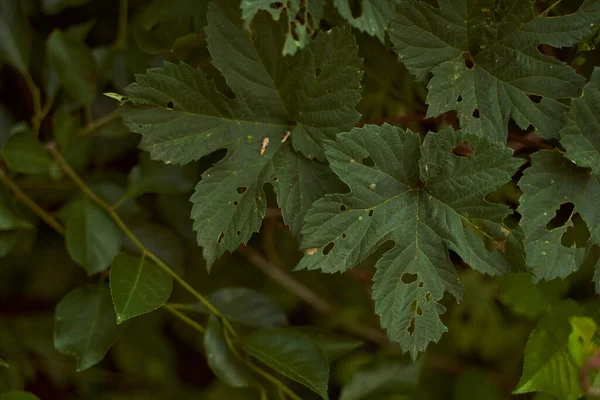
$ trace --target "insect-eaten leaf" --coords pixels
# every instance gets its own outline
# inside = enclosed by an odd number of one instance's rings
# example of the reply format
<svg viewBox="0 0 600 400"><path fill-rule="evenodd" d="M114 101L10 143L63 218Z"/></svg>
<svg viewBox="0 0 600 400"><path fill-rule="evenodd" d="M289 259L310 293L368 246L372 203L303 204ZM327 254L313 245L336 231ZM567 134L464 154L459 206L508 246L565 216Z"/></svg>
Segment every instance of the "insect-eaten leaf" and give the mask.
<svg viewBox="0 0 600 400"><path fill-rule="evenodd" d="M354 108L360 98L361 60L357 55L357 46L349 28L335 28L312 39L303 51L288 59L281 54L286 26L282 21L276 22L263 13L255 17L251 33L245 30L240 16L239 1L229 0L211 3L207 17L206 38L213 63L236 96L234 100L222 95L202 71L183 64L177 65L166 63L163 68L149 69L146 74L137 76L137 82L127 87L122 114L125 124L133 131L142 135L141 148L150 152L152 158L170 164L186 164L221 149L228 149L227 156L205 172L191 199L194 204L192 212L198 243L202 248L209 268L223 253L236 249L258 231L266 211L266 196L263 186L268 182L274 187L284 220L294 234L298 233L311 204L326 193L343 190L343 185L327 166L321 144L323 140L350 129L359 121L360 115Z"/></svg>
<svg viewBox="0 0 600 400"><path fill-rule="evenodd" d="M492 143L488 139L447 128L438 133L428 133L422 143L420 135L385 124L381 127L370 125L337 135L336 141L327 142L327 156L333 171L350 187L351 193L329 195L316 202L306 218L306 224L301 233L301 247L306 253L296 269L318 269L329 273L346 271L362 261L388 241L394 244L377 262L373 290L377 313L391 340L396 341L415 358L432 341L436 343L447 329L439 317L445 310L440 301L447 291L458 300L462 300L462 288L456 271L449 257L449 251L453 251L475 270L492 275L509 272L509 265L498 248L494 246L491 231L499 231L504 217L511 211L507 206L487 202L484 197L510 180L512 175L523 162L512 158L512 151L501 144ZM452 151L455 146L466 141L473 152L469 157L456 156Z"/></svg>

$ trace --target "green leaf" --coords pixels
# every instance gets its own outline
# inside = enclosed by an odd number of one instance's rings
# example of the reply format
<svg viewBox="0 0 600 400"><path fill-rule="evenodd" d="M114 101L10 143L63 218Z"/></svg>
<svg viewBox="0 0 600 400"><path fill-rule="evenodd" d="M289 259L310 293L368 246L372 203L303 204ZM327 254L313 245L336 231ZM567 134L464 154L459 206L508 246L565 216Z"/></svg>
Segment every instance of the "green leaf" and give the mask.
<svg viewBox="0 0 600 400"><path fill-rule="evenodd" d="M263 10L269 12L274 20L279 20L282 14L287 18L286 22L289 26L289 30L285 35L285 42L282 53L284 55L294 55L298 50L303 48L310 42L310 38L314 32L318 30L323 13L324 1L320 0L305 1L297 0L288 0L277 4L270 0L250 0L241 2L242 17L244 21L245 29L251 30L251 22L259 11Z"/></svg>
<svg viewBox="0 0 600 400"><path fill-rule="evenodd" d="M0 400L40 400L39 398L31 393L22 391L14 391L16 392L12 392L1 394L0 395Z"/></svg>
<svg viewBox="0 0 600 400"><path fill-rule="evenodd" d="M9 64L22 73L27 73L30 57L33 34L28 20L22 8L22 1L8 0L0 0L0 60Z"/></svg>
<svg viewBox="0 0 600 400"><path fill-rule="evenodd" d="M224 335L222 326L219 321L214 315L210 315L205 333L203 338L207 361L210 368L218 378L230 386L235 387L249 387L257 384L251 373L247 368L242 360L235 355L229 348L226 339Z"/></svg>
<svg viewBox="0 0 600 400"><path fill-rule="evenodd" d="M17 208L13 205L9 194L2 188L0 188L0 209L0 231L4 231L16 229L33 229L34 227L30 221L21 215Z"/></svg>
<svg viewBox="0 0 600 400"><path fill-rule="evenodd" d="M600 175L600 121L597 116L600 115L600 68L596 68L593 73L589 82L584 86L583 96L572 99L569 112L567 115L567 123L564 129L561 133L562 138L561 143L567 151L565 156L581 167L591 168L592 172L596 175Z"/></svg>
<svg viewBox="0 0 600 400"><path fill-rule="evenodd" d="M563 157L560 152L544 150L531 155L531 167L527 169L518 184L523 193L518 211L522 216L520 223L526 235L525 244L528 266L538 279L550 280L558 277L564 278L577 270L584 260L588 252L595 243L600 243L600 211L596 205L600 194L600 185L596 176L586 169L577 167L574 163ZM575 227L573 221L574 213L579 214L591 232L586 247L575 246L564 241ZM563 226L556 226L551 223L561 205L571 203L574 207ZM597 285L597 291L600 286L600 281Z"/></svg>
<svg viewBox="0 0 600 400"><path fill-rule="evenodd" d="M134 16L131 26L138 46L145 52L151 54L157 54L161 52L173 50L176 40L189 34L201 33L204 26L208 1L202 0L154 0Z"/></svg>
<svg viewBox="0 0 600 400"><path fill-rule="evenodd" d="M253 233L259 230L266 208L264 184L268 182L274 186L285 222L296 234L300 228L305 214L315 200L342 186L324 163L307 159L294 152L293 148L308 156L324 160L320 142L338 132L349 129L359 121L359 115L353 108L360 98L361 60L356 56L357 48L350 30L335 28L327 33L320 33L304 50L288 61L281 54L284 26L271 20L263 13L255 17L253 39L244 29L239 14L239 2L231 0L210 4L208 17L207 40L214 66L222 73L237 98L231 100L219 93L203 72L183 64L177 65L166 63L163 68L150 70L126 89L129 104L122 112L125 123L133 131L142 134L141 147L150 152L153 159L175 164L185 164L224 148L228 150L227 156L204 174L192 197L194 226L209 268L217 258L247 242Z"/></svg>
<svg viewBox="0 0 600 400"><path fill-rule="evenodd" d="M0 358L0 367L6 368L10 366L6 361Z"/></svg>
<svg viewBox="0 0 600 400"><path fill-rule="evenodd" d="M8 137L2 149L2 156L8 167L13 171L27 174L48 175L58 176L57 167L54 166L54 160L44 149L39 141L34 136L30 130L24 130L22 131L17 131Z"/></svg>
<svg viewBox="0 0 600 400"><path fill-rule="evenodd" d="M121 245L122 234L105 211L94 204L86 198L79 198L67 206L65 211L66 225L66 243L69 254L74 261L86 269L89 276L102 271L108 268L113 258L118 252Z"/></svg>
<svg viewBox="0 0 600 400"><path fill-rule="evenodd" d="M551 307L532 333L526 346L523 374L513 394L519 394L537 391L547 392L562 400L577 400L583 395L581 385L580 370L583 364L584 354L589 357L599 342L593 337L596 330L595 323L589 318L579 317L582 313L582 308L571 300Z"/></svg>
<svg viewBox="0 0 600 400"><path fill-rule="evenodd" d="M166 165L160 162L151 160L147 153L142 153L139 160L139 164L133 168L129 176L129 186L127 192L128 196L133 198L146 193L156 193L169 194L184 193L189 191L193 188L200 177L198 166L192 164L181 167L179 166Z"/></svg>
<svg viewBox="0 0 600 400"><path fill-rule="evenodd" d="M64 10L68 8L73 8L81 6L87 4L92 0L42 0L42 11L46 14L52 15L57 14Z"/></svg>
<svg viewBox="0 0 600 400"><path fill-rule="evenodd" d="M96 96L96 73L95 61L91 52L84 44L68 35L58 30L54 30L47 40L47 45L48 61L50 65L56 73L60 81L68 93L78 102L83 105L89 105Z"/></svg>
<svg viewBox="0 0 600 400"><path fill-rule="evenodd" d="M381 127L370 125L338 135L336 142L328 142L327 155L333 170L350 188L351 193L330 195L316 202L306 218L306 224L301 233L301 248L306 254L296 269L319 269L329 273L346 271L364 260L385 242L392 241L396 245L377 262L373 288L376 310L389 337L416 358L418 352L424 351L430 341L437 342L447 329L438 316L446 310L440 302L445 292L449 292L458 300L462 300L462 287L448 254L451 249L474 269L492 275L504 273L510 269L486 229L480 228L479 221L498 225L510 211L506 206L487 202L484 197L507 182L523 161L511 159L512 151L503 145L489 142L486 138L446 129L439 133L429 133L422 144L419 135L386 124ZM453 154L454 147L467 142L473 154L464 157Z"/></svg>
<svg viewBox="0 0 600 400"><path fill-rule="evenodd" d="M248 288L232 288L219 289L208 296L209 302L226 318L232 322L239 323L252 327L259 328L275 328L288 325L287 317L280 305L264 294ZM202 303L196 303L192 306L193 310L205 313L210 313Z"/></svg>
<svg viewBox="0 0 600 400"><path fill-rule="evenodd" d="M145 257L135 257L125 253L118 253L112 261L110 275L110 287L118 324L132 318L152 311L162 306L171 296L173 277L166 272L153 262Z"/></svg>
<svg viewBox="0 0 600 400"><path fill-rule="evenodd" d="M326 330L311 326L292 327L290 330L303 334L319 345L326 355L330 363L333 362L363 345L363 342L350 336L337 334L330 332Z"/></svg>
<svg viewBox="0 0 600 400"><path fill-rule="evenodd" d="M77 363L77 371L82 371L91 367L101 361L117 339L119 334L119 328L116 322L116 317L112 302L108 282L88 285L75 289L64 297L57 306L54 339L55 348L61 353L75 356Z"/></svg>
<svg viewBox="0 0 600 400"><path fill-rule="evenodd" d="M558 301L569 289L569 281L556 279L548 282L539 282L535 284L532 281L532 275L525 273L519 273L517 274L509 274L501 278L501 286L499 300L515 314L531 318L539 318L544 314L548 306Z"/></svg>
<svg viewBox="0 0 600 400"><path fill-rule="evenodd" d="M491 137L494 141L505 142L510 117L523 129L532 124L542 138L558 138L563 125L566 108L557 99L579 96L585 79L567 65L552 57L543 55L535 48L542 43L556 47L568 47L578 42L600 22L600 0L585 0L579 10L569 15L552 17L536 13L533 0L514 1L498 6L494 0L480 0L475 3L464 0L440 0L438 9L420 1L402 1L388 31L400 60L420 80L429 80L428 108L427 116L437 116L449 110L457 110L461 126L470 132ZM538 104L530 95L542 97Z"/></svg>
<svg viewBox="0 0 600 400"><path fill-rule="evenodd" d="M394 394L407 394L413 392L418 386L419 375L421 364L414 364L397 360L383 360L357 371L343 388L341 395L340 400L372 400L384 398L385 395Z"/></svg>
<svg viewBox="0 0 600 400"><path fill-rule="evenodd" d="M395 6L401 2L401 0L360 0L361 12L359 16L354 17L348 0L334 0L334 4L340 14L354 27L361 31L377 37L382 43L385 42L385 33L387 30L394 13Z"/></svg>
<svg viewBox="0 0 600 400"><path fill-rule="evenodd" d="M268 330L259 330L242 339L242 346L252 356L281 374L302 384L314 391L324 399L328 399L327 391L329 376L329 365L326 355L319 346L303 334L284 329L270 329Z"/></svg>

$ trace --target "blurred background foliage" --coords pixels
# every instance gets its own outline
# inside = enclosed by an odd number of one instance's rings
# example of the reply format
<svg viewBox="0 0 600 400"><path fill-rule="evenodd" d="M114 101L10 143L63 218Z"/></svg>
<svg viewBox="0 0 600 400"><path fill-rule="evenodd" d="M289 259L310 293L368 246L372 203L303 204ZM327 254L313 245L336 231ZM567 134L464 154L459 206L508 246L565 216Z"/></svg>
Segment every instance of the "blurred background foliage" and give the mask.
<svg viewBox="0 0 600 400"><path fill-rule="evenodd" d="M211 64L203 33L207 1L195 0L0 0L0 46L4 55L11 54L9 32L16 31L25 51L16 57L4 57L0 66L0 146L14 142L38 107L45 113L38 130L42 141L54 139L71 165L106 199L123 202L118 211L142 242L170 265L201 293L208 294L233 288L247 288L267 295L269 305L293 325L308 325L339 333L344 321L357 321L376 330L379 325L370 297L370 283L377 254L346 274L330 275L304 271L291 275L336 309L336 315L321 315L250 262L247 251L224 256L208 275L191 226L189 196L200 174L224 154L217 154L182 168L162 165L136 149L139 138L122 126L115 101L102 95L105 91L118 93L139 74L166 61L183 62L204 69L224 93L229 93L224 81ZM59 300L78 285L107 278L101 274L88 279L86 271L71 260L61 237L45 224L34 225L35 216L0 185L0 205L11 209L25 221L19 229L0 230L0 356L8 365L0 367L0 393L26 389L42 399L91 399L95 400L144 399L259 399L258 392L231 388L218 380L207 364L203 339L188 327L161 311L130 320L104 361L84 372L76 372L74 359L57 353L53 345L54 308ZM414 365L394 346L368 340L332 363L330 396L344 400L456 399L509 399L521 375L526 340L550 306L572 298L594 313L599 307L591 281L593 262L564 281L531 284L528 274L516 273L497 279L486 277L456 262L466 294L460 305L447 298L444 320L450 331ZM409 76L388 45L355 30L365 71L363 97L358 107L364 122L397 124L423 133L457 123L452 112L437 119L424 119L426 88ZM41 151L30 160L4 158L1 162L18 172L12 177L24 191L59 219L78 190ZM274 207L248 246L273 265L290 272L300 257L296 239L290 236ZM574 49L552 49L553 54L574 66L587 77L600 56L598 30ZM513 182L489 197L516 208L520 192ZM511 144L519 157L532 151L520 138L529 132L515 131ZM343 22L332 7L327 7L322 23L323 29ZM191 299L176 287L172 299L180 303ZM307 400L317 396L289 382ZM562 2L560 12L568 12L578 2ZM514 398L552 399L549 395L521 395ZM206 325L207 315L198 309L197 318ZM135 253L135 247L126 241L124 247ZM270 204L276 205L271 192Z"/></svg>

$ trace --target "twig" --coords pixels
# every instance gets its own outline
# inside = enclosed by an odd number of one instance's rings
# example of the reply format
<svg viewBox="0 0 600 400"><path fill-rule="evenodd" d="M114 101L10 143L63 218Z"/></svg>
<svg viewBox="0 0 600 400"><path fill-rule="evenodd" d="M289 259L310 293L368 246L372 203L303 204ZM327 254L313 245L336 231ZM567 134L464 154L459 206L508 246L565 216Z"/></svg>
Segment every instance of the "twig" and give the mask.
<svg viewBox="0 0 600 400"><path fill-rule="evenodd" d="M161 307L170 313L180 319L188 325L197 331L203 334L206 332L206 329L189 317L181 312L175 307L168 304L165 304Z"/></svg>
<svg viewBox="0 0 600 400"><path fill-rule="evenodd" d="M523 136L510 132L508 133L509 140L512 140L521 144L525 146L508 145L516 151L524 150L524 148L545 149L554 149L555 147L551 145L544 142L543 139L535 135L535 132L531 132L524 136Z"/></svg>
<svg viewBox="0 0 600 400"><path fill-rule="evenodd" d="M94 202L104 210L107 214L131 241L144 253L165 272L169 275L194 297L207 307L209 311L222 320L224 326L235 336L237 335L231 325L223 315L202 295L198 292L182 278L154 254L147 249L128 227L113 208L91 190L73 169L69 165L60 152L54 142L51 142L45 147L53 156L62 170L66 173L81 190L85 194Z"/></svg>
<svg viewBox="0 0 600 400"><path fill-rule="evenodd" d="M4 170L0 169L0 181L12 191L14 196L28 207L45 222L50 226L58 233L63 236L65 236L66 232L65 228L54 218L44 210L24 192L20 188L17 184L8 177Z"/></svg>
<svg viewBox="0 0 600 400"><path fill-rule="evenodd" d="M89 134L118 118L121 115L117 112L113 112L105 115L104 116L93 121L87 124L78 131L78 135L84 136Z"/></svg>
<svg viewBox="0 0 600 400"><path fill-rule="evenodd" d="M320 313L328 315L335 315L339 312L337 308L312 290L298 281L289 274L267 260L256 250L246 246L242 246L237 251L246 258L251 263L272 279L276 281L291 292L293 293ZM365 339L383 346L389 346L390 342L385 334L379 330L359 323L354 321L343 321L343 326L349 331Z"/></svg>

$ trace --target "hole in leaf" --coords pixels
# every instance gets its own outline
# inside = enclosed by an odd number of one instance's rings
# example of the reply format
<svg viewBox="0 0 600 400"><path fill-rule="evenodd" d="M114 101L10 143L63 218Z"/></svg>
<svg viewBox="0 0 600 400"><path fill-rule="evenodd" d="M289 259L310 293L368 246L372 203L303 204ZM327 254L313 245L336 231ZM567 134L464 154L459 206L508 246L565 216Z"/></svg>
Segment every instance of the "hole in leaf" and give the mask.
<svg viewBox="0 0 600 400"><path fill-rule="evenodd" d="M238 205L238 201L234 201L233 205L234 203L234 206L237 206Z"/></svg>
<svg viewBox="0 0 600 400"><path fill-rule="evenodd" d="M368 157L362 160L362 164L366 166L373 167L376 165L371 157Z"/></svg>
<svg viewBox="0 0 600 400"><path fill-rule="evenodd" d="M303 25L305 24L305 20L304 17L305 11L304 9L300 9L296 14L294 20L295 18L296 23Z"/></svg>
<svg viewBox="0 0 600 400"><path fill-rule="evenodd" d="M542 99L542 97L538 95L531 94L528 96L531 101L537 104L541 103Z"/></svg>
<svg viewBox="0 0 600 400"><path fill-rule="evenodd" d="M343 239L346 239L347 238L347 234L343 232L341 235L342 240Z"/></svg>
<svg viewBox="0 0 600 400"><path fill-rule="evenodd" d="M426 301L430 301L431 297L431 293L429 292L428 292L425 297Z"/></svg>
<svg viewBox="0 0 600 400"><path fill-rule="evenodd" d="M300 39L297 32L295 28L295 24L292 22L289 23L289 28L288 28L294 41L299 41Z"/></svg>
<svg viewBox="0 0 600 400"><path fill-rule="evenodd" d="M174 107L174 105L172 101L169 101L166 106L167 110L172 110Z"/></svg>
<svg viewBox="0 0 600 400"><path fill-rule="evenodd" d="M574 204L569 202L561 204L558 210L556 210L555 215L546 225L546 229L551 230L565 225L570 219L574 209Z"/></svg>
<svg viewBox="0 0 600 400"><path fill-rule="evenodd" d="M463 58L465 63L465 66L470 69L473 69L475 65L475 63L471 55L467 52L463 52L462 55Z"/></svg>
<svg viewBox="0 0 600 400"><path fill-rule="evenodd" d="M327 256L334 247L334 243L332 242L330 242L323 250L323 254Z"/></svg>
<svg viewBox="0 0 600 400"><path fill-rule="evenodd" d="M278 182L279 178L278 180L278 177L274 177L273 180L274 182Z"/></svg>
<svg viewBox="0 0 600 400"><path fill-rule="evenodd" d="M350 10L353 18L359 18L363 13L363 7L362 0L348 0Z"/></svg>
<svg viewBox="0 0 600 400"><path fill-rule="evenodd" d="M238 194L242 194L246 192L248 188L246 187L237 187L237 192Z"/></svg>
<svg viewBox="0 0 600 400"><path fill-rule="evenodd" d="M420 288L424 287L424 282L420 281L422 282L419 282L418 287Z"/></svg>
<svg viewBox="0 0 600 400"><path fill-rule="evenodd" d="M410 284L416 281L417 280L417 276L416 274L406 273L407 272L403 273L401 277L401 281L406 284Z"/></svg>
<svg viewBox="0 0 600 400"><path fill-rule="evenodd" d="M452 154L459 157L468 157L468 156L473 154L473 152L469 145L469 144L465 141L456 145L452 150Z"/></svg>
<svg viewBox="0 0 600 400"><path fill-rule="evenodd" d="M415 319L413 316L410 320L409 325L407 328L407 331L411 337L414 333L415 327Z"/></svg>
<svg viewBox="0 0 600 400"><path fill-rule="evenodd" d="M479 119L480 117L480 113L478 109L475 109L473 112L472 116L475 118Z"/></svg>
<svg viewBox="0 0 600 400"><path fill-rule="evenodd" d="M573 226L568 227L564 234L562 235L561 240L561 244L566 247L572 247L574 244L576 248L584 248L588 245L588 241L590 237L590 233L585 222L578 213L575 213L572 218Z"/></svg>
<svg viewBox="0 0 600 400"><path fill-rule="evenodd" d="M459 95L457 99L457 102L460 103L463 101L462 96Z"/></svg>
<svg viewBox="0 0 600 400"><path fill-rule="evenodd" d="M318 78L321 74L322 70L321 69L317 67L316 69L315 67L315 77Z"/></svg>
<svg viewBox="0 0 600 400"><path fill-rule="evenodd" d="M347 207L343 204L341 204L339 208L340 211L343 212L347 210Z"/></svg>
<svg viewBox="0 0 600 400"><path fill-rule="evenodd" d="M368 216L371 217L373 216L374 212L374 210L372 209L370 210L369 211Z"/></svg>
<svg viewBox="0 0 600 400"><path fill-rule="evenodd" d="M283 3L281 2L274 2L270 4L270 7L273 9L280 9L283 5Z"/></svg>
<svg viewBox="0 0 600 400"><path fill-rule="evenodd" d="M423 315L422 309L418 306L416 306L415 311L416 314L419 315Z"/></svg>
<svg viewBox="0 0 600 400"><path fill-rule="evenodd" d="M240 236L241 232L242 231L237 230L239 231L236 231L236 236Z"/></svg>
<svg viewBox="0 0 600 400"><path fill-rule="evenodd" d="M217 244L220 244L222 241L224 237L224 232L221 232L218 237L217 242Z"/></svg>

